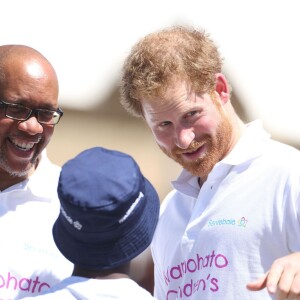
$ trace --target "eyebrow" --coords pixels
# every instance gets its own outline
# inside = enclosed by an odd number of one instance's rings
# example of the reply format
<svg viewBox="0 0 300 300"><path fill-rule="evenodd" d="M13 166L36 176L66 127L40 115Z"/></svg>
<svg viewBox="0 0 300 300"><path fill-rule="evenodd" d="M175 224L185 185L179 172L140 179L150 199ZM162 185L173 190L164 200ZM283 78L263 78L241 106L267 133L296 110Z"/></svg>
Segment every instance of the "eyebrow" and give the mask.
<svg viewBox="0 0 300 300"><path fill-rule="evenodd" d="M5 101L7 100L1 99L9 104L13 104L23 106L32 109L41 109L46 110L57 111L58 107L55 107L51 106L47 103L46 102L44 106L40 106L32 107L32 105L29 105L28 100L22 99L16 99L16 102L11 102L11 100Z"/></svg>

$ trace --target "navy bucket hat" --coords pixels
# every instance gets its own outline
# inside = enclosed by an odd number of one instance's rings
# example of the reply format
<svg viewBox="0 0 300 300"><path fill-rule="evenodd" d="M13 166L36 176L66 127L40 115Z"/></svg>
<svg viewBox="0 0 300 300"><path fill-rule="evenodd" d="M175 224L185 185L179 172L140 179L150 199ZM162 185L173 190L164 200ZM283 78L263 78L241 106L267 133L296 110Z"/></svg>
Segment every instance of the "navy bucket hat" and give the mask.
<svg viewBox="0 0 300 300"><path fill-rule="evenodd" d="M110 269L128 262L142 252L150 245L158 220L160 204L158 194L152 185L142 174L138 165L132 157L124 153L99 147L95 147L84 151L64 164L61 171L58 187L58 194L61 205L60 213L53 227L53 237L58 248L65 257L74 264L87 269L95 270Z"/></svg>

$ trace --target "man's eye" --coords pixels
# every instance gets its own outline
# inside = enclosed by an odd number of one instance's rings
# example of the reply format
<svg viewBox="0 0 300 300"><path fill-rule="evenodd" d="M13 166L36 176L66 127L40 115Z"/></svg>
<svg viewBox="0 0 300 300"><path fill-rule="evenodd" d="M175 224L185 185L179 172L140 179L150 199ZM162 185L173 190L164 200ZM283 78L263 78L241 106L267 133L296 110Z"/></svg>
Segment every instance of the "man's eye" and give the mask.
<svg viewBox="0 0 300 300"><path fill-rule="evenodd" d="M54 113L51 111L44 110L40 110L39 112L40 116L41 117L46 120L51 120L53 117Z"/></svg>
<svg viewBox="0 0 300 300"><path fill-rule="evenodd" d="M19 106L15 105L16 106L9 106L9 108L8 108L10 112L15 113L20 113L24 112L24 110L26 111L23 106Z"/></svg>
<svg viewBox="0 0 300 300"><path fill-rule="evenodd" d="M172 123L168 121L164 121L166 122L161 122L159 125L159 127L165 127L169 125L170 124Z"/></svg>
<svg viewBox="0 0 300 300"><path fill-rule="evenodd" d="M187 119L189 117L191 117L197 114L197 111L192 111L186 114Z"/></svg>

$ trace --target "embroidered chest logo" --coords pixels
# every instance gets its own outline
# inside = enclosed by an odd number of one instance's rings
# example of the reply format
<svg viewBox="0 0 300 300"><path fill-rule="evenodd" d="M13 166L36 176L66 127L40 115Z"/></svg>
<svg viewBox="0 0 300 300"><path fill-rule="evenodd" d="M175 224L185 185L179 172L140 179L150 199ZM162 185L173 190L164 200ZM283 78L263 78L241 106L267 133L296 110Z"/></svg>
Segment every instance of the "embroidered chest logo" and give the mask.
<svg viewBox="0 0 300 300"><path fill-rule="evenodd" d="M212 220L214 219L209 220L207 224L208 227L223 226L235 226L244 227L244 229L247 225L248 221L245 217L242 217L238 219L227 218L219 219Z"/></svg>

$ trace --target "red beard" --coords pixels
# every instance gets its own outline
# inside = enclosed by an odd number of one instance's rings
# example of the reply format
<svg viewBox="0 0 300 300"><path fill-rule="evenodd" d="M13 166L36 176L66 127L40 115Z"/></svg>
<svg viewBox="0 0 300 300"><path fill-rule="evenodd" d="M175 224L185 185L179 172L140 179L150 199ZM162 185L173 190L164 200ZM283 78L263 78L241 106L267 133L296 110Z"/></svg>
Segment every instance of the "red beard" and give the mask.
<svg viewBox="0 0 300 300"><path fill-rule="evenodd" d="M165 154L178 163L185 169L192 174L205 180L210 172L213 168L215 164L224 158L228 153L230 149L232 138L232 125L227 118L223 115L223 121L218 127L215 136L210 136L206 135L201 141L193 140L189 147L183 151L181 148L175 147L169 152L164 148L160 146L160 147ZM185 159L182 153L190 152L199 148L205 144L207 148L205 153L201 156L193 161Z"/></svg>

